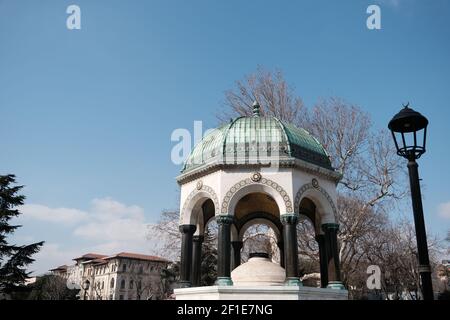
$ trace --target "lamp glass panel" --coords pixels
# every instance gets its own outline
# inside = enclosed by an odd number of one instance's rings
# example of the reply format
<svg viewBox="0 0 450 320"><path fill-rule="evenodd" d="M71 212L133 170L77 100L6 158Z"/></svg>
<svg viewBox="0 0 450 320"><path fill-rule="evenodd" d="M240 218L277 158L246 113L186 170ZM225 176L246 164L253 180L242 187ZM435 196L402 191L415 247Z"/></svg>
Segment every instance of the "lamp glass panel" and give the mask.
<svg viewBox="0 0 450 320"><path fill-rule="evenodd" d="M417 146L422 147L424 147L425 130L425 129L422 130L420 130L416 132L417 142Z"/></svg>
<svg viewBox="0 0 450 320"><path fill-rule="evenodd" d="M406 132L408 133L404 133L405 143L406 141L406 146L408 149L412 149L415 145L414 140L414 132Z"/></svg>

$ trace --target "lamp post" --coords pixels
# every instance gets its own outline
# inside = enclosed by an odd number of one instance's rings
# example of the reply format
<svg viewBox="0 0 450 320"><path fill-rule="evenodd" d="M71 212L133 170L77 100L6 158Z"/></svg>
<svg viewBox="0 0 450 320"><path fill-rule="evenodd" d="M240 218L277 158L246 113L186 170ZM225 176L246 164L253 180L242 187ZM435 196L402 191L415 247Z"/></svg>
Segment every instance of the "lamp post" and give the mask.
<svg viewBox="0 0 450 320"><path fill-rule="evenodd" d="M90 282L87 280L82 283L82 287L84 291L84 295L83 300L86 300L88 292L90 286Z"/></svg>
<svg viewBox="0 0 450 320"><path fill-rule="evenodd" d="M408 104L398 113L393 117L389 123L388 127L391 131L398 154L408 160L407 168L408 167L413 210L417 245L418 250L419 270L421 279L423 300L433 300L433 292L426 234L422 203L417 160L426 150L426 137L428 121L424 116L410 108Z"/></svg>

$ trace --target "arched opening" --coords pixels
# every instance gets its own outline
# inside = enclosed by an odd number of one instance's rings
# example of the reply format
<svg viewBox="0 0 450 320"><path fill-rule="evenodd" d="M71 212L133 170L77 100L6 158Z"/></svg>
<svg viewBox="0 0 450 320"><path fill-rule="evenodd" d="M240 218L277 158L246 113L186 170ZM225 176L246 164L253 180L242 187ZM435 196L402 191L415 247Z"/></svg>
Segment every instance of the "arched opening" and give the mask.
<svg viewBox="0 0 450 320"><path fill-rule="evenodd" d="M210 192L204 190L194 191L185 199L183 207L180 213L180 225L197 225L199 217L203 220L203 208L210 213L212 208L212 215L214 215L214 210L218 210L214 204L218 202L212 189Z"/></svg>
<svg viewBox="0 0 450 320"><path fill-rule="evenodd" d="M224 208L221 208L228 214L234 215L238 220L240 214L244 216L246 212L266 211L279 216L280 212L283 213L291 212L289 197L287 196L286 191L274 182L271 182L271 186L264 184L250 184L240 188L238 183L231 190L237 187L237 191L230 192L229 199L227 199L228 195L224 199ZM245 181L241 183L245 185Z"/></svg>
<svg viewBox="0 0 450 320"><path fill-rule="evenodd" d="M190 214L191 215L190 220L196 227L195 235L203 235L205 227L209 220L215 216L215 206L213 201L210 198L205 197L198 199L194 205Z"/></svg>
<svg viewBox="0 0 450 320"><path fill-rule="evenodd" d="M190 270L190 281L192 286L198 286L213 285L217 277L217 224L215 218L215 210L216 210L214 202L208 198L202 198L193 208L192 215L195 222L196 230L192 240L192 256Z"/></svg>
<svg viewBox="0 0 450 320"><path fill-rule="evenodd" d="M236 202L234 213L234 227L236 228L237 238L232 239L232 269L247 261L250 253L257 252L263 252L268 253L271 258L278 263L282 264L283 257L282 248L278 248L282 243L281 234L282 236L282 225L280 221L280 210L276 201L272 196L264 192L260 191L246 194Z"/></svg>
<svg viewBox="0 0 450 320"><path fill-rule="evenodd" d="M217 262L218 258L217 254L218 226L214 215L206 221L204 228L202 249L201 252L200 273L199 286L209 286L214 284L217 278Z"/></svg>
<svg viewBox="0 0 450 320"><path fill-rule="evenodd" d="M313 200L306 197L304 197L300 202L298 210L299 214L299 222L297 225L297 235L299 259L299 273L304 286L315 287L321 287L322 274L320 262L320 254L319 239L321 231L320 230L320 216L317 210L317 207Z"/></svg>
<svg viewBox="0 0 450 320"><path fill-rule="evenodd" d="M212 219L215 217L215 207L213 202L211 199L207 199L203 204L202 206L203 220L205 225Z"/></svg>
<svg viewBox="0 0 450 320"><path fill-rule="evenodd" d="M234 215L236 220L240 220L249 214L257 212L264 212L272 215L279 218L280 211L276 202L273 197L268 194L260 192L254 192L256 193L251 193L244 196L238 201L235 208Z"/></svg>

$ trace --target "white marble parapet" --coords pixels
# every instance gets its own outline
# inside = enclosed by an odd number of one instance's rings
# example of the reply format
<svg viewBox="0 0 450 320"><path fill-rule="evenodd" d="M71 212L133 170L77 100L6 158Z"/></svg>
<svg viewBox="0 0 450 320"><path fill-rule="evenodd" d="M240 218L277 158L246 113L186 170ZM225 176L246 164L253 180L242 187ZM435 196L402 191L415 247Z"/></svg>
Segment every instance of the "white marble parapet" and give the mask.
<svg viewBox="0 0 450 320"><path fill-rule="evenodd" d="M335 289L293 286L208 286L203 287L196 287L175 289L174 292L177 300L348 300L348 291Z"/></svg>

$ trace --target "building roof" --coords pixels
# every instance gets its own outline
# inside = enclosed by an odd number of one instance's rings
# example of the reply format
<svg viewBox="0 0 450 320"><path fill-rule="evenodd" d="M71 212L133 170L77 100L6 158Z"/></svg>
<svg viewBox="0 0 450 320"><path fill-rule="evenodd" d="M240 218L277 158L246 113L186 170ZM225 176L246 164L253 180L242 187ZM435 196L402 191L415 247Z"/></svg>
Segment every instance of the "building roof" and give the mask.
<svg viewBox="0 0 450 320"><path fill-rule="evenodd" d="M69 268L68 267L67 265L62 265L60 266L59 266L53 269L48 270L50 271L65 271Z"/></svg>
<svg viewBox="0 0 450 320"><path fill-rule="evenodd" d="M94 253L88 253L86 254L85 254L80 257L79 257L72 259L76 261L79 260L86 260L101 259L107 257L107 255L98 254Z"/></svg>
<svg viewBox="0 0 450 320"><path fill-rule="evenodd" d="M208 134L196 145L187 159L181 172L186 173L204 165L216 162L222 162L228 165L264 162L264 157L270 157L268 161L273 163L274 159L281 161L300 159L327 169L333 170L330 159L324 148L315 137L305 130L273 117L260 117L259 106L255 103L253 116L240 117L214 130Z"/></svg>
<svg viewBox="0 0 450 320"><path fill-rule="evenodd" d="M105 258L99 258L95 259L89 260L82 262L82 264L94 264L95 266L105 264L107 263L107 259L106 261Z"/></svg>
<svg viewBox="0 0 450 320"><path fill-rule="evenodd" d="M171 262L170 261L160 257L156 256L147 255L132 253L126 252L122 252L117 254L103 258L105 260L117 258L123 258L141 260L150 261L167 262Z"/></svg>

